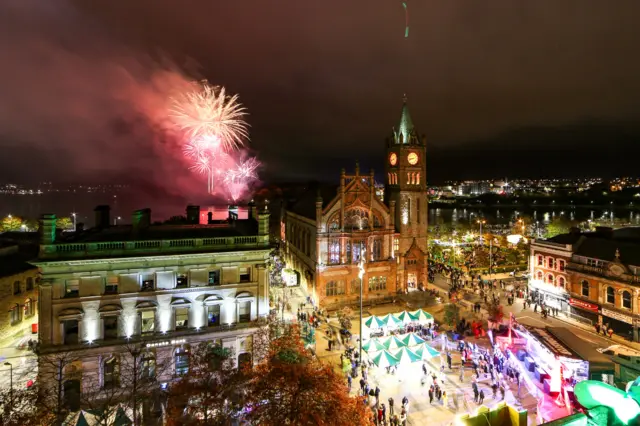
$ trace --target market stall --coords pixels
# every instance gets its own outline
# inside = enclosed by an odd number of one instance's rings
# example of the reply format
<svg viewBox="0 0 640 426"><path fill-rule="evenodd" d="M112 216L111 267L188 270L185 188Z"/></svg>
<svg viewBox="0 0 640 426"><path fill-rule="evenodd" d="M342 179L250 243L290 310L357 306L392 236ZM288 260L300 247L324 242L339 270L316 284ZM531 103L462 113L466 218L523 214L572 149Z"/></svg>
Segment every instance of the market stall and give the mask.
<svg viewBox="0 0 640 426"><path fill-rule="evenodd" d="M434 321L432 315L421 309L411 312L405 311L398 313L391 313L384 316L371 316L363 318L363 323L364 327L363 334L363 340L376 337L381 337L393 332L404 333L422 327L427 327L432 325Z"/></svg>

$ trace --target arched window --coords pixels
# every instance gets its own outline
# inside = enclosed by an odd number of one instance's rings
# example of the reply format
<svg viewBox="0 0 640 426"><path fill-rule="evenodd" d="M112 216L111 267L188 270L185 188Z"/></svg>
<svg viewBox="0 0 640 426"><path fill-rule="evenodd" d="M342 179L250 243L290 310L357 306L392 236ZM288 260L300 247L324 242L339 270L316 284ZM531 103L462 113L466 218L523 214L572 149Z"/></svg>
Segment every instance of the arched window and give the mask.
<svg viewBox="0 0 640 426"><path fill-rule="evenodd" d="M581 283L581 293L583 297L589 297L589 291L590 285L589 287L589 282L585 280L582 280Z"/></svg>
<svg viewBox="0 0 640 426"><path fill-rule="evenodd" d="M547 283L553 285L554 285L555 281L554 276L552 274L548 274L547 277Z"/></svg>
<svg viewBox="0 0 640 426"><path fill-rule="evenodd" d="M369 228L369 214L367 210L360 208L355 208L348 210L345 214L345 230L349 230L354 231L364 230Z"/></svg>
<svg viewBox="0 0 640 426"><path fill-rule="evenodd" d="M555 267L555 259L551 257L549 257L548 260L548 266L547 264L548 269L554 269Z"/></svg>
<svg viewBox="0 0 640 426"><path fill-rule="evenodd" d="M627 291L624 291L622 294L622 307L628 309L632 309L631 293Z"/></svg>
<svg viewBox="0 0 640 426"><path fill-rule="evenodd" d="M103 387L106 389L119 387L120 383L120 368L118 358L113 356L106 359L103 364Z"/></svg>
<svg viewBox="0 0 640 426"><path fill-rule="evenodd" d="M26 291L32 291L34 288L34 280L32 277L28 277L26 281Z"/></svg>
<svg viewBox="0 0 640 426"><path fill-rule="evenodd" d="M329 264L339 264L340 262L340 240L335 238L329 240Z"/></svg>
<svg viewBox="0 0 640 426"><path fill-rule="evenodd" d="M539 266L543 266L544 264L544 257L542 255L538 255L537 258L537 265Z"/></svg>
<svg viewBox="0 0 640 426"><path fill-rule="evenodd" d="M564 277L558 277L557 282L557 286L560 287L565 288L565 281Z"/></svg>
<svg viewBox="0 0 640 426"><path fill-rule="evenodd" d="M417 173L416 178L416 184L419 185L420 183L420 173Z"/></svg>
<svg viewBox="0 0 640 426"><path fill-rule="evenodd" d="M559 260L558 263L558 270L562 272L566 271L565 270L565 261L563 260Z"/></svg>
<svg viewBox="0 0 640 426"><path fill-rule="evenodd" d="M543 279L543 273L541 271L537 271L536 278L538 280L542 281Z"/></svg>
<svg viewBox="0 0 640 426"><path fill-rule="evenodd" d="M30 317L34 315L35 313L35 305L31 299L27 298L25 301L24 308L24 316L26 317Z"/></svg>
<svg viewBox="0 0 640 426"><path fill-rule="evenodd" d="M606 299L607 303L614 304L615 304L615 291L613 287L607 287L606 294Z"/></svg>

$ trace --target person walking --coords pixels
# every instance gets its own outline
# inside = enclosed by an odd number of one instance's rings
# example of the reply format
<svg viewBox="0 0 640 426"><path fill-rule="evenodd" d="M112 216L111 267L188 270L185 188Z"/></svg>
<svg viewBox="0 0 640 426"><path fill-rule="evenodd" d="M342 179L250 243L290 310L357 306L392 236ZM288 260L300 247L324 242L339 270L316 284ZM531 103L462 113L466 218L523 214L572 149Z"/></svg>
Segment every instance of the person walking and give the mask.
<svg viewBox="0 0 640 426"><path fill-rule="evenodd" d="M428 393L429 399L429 403L432 404L434 396L434 389L433 384L429 389Z"/></svg>
<svg viewBox="0 0 640 426"><path fill-rule="evenodd" d="M484 391L482 390L480 390L479 395L479 404L483 404L483 403L485 396Z"/></svg>
<svg viewBox="0 0 640 426"><path fill-rule="evenodd" d="M388 400L389 408L389 413L390 417L394 415L394 400L391 396Z"/></svg>

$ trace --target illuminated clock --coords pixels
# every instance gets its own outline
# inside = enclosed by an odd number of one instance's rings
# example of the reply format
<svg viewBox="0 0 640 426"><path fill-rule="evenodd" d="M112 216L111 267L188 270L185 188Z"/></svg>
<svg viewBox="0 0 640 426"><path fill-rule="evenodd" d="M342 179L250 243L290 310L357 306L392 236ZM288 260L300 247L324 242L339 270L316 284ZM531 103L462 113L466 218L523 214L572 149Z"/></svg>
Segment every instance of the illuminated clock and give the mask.
<svg viewBox="0 0 640 426"><path fill-rule="evenodd" d="M395 153L391 153L389 157L389 161L391 165L391 166L395 166L397 163L397 154Z"/></svg>
<svg viewBox="0 0 640 426"><path fill-rule="evenodd" d="M414 165L418 163L418 158L419 160L418 154L414 152L411 153L410 152L407 158L410 165Z"/></svg>

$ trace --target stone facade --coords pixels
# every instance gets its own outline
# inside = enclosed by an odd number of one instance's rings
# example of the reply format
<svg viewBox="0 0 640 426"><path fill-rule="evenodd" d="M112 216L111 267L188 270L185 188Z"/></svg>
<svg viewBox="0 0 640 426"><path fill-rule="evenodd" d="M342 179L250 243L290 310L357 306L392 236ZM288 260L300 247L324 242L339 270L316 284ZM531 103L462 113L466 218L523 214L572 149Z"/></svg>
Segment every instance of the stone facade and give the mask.
<svg viewBox="0 0 640 426"><path fill-rule="evenodd" d="M38 293L37 285L38 281L38 268L20 260L17 245L0 249L0 261L3 265L0 269L0 311L3 315L0 321L0 340L23 337L32 335L33 325L38 323L38 311L37 307Z"/></svg>
<svg viewBox="0 0 640 426"><path fill-rule="evenodd" d="M161 384L185 372L190 348L200 342L216 342L232 350L238 362L252 362L252 337L258 328L257 320L269 314L269 277L265 266L271 250L268 239L269 212L262 212L257 220L253 218L245 220L255 223L254 234L240 233L241 221L223 224L173 226L149 224L151 220L140 220L131 227L121 226L130 239L115 240L113 234L120 234L118 227L92 231L71 241L54 241L55 232L43 232L39 259L35 262L41 274L39 297L40 315L40 333L41 371L47 371L43 363L53 355L70 352L80 354L73 364L65 367L66 389L82 392L109 385L111 363L122 361L128 347L134 346L156 365L169 365L154 378ZM47 214L43 219L45 231L54 218Z"/></svg>

